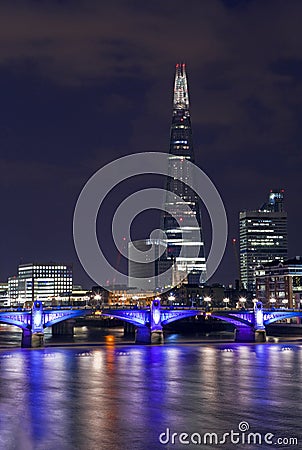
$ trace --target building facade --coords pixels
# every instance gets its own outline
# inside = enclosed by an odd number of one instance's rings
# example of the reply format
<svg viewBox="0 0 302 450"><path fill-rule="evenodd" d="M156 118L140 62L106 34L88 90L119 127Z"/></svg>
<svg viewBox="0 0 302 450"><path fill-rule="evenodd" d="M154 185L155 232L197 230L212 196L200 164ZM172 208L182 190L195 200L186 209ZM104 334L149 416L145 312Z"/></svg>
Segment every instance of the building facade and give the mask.
<svg viewBox="0 0 302 450"><path fill-rule="evenodd" d="M160 286L158 275L170 267L163 267L164 262L165 260L160 258L166 251L167 247L166 243L159 239L146 239L129 242L128 246L128 287L137 289L139 291L154 291L166 286ZM141 252L138 258L137 250Z"/></svg>
<svg viewBox="0 0 302 450"><path fill-rule="evenodd" d="M267 306L296 308L300 308L302 300L302 258L300 255L282 262L278 261L274 261L264 264L256 269L256 292L257 298Z"/></svg>
<svg viewBox="0 0 302 450"><path fill-rule="evenodd" d="M17 302L18 294L18 278L17 276L13 276L8 278L8 298L9 304L13 304L13 303Z"/></svg>
<svg viewBox="0 0 302 450"><path fill-rule="evenodd" d="M28 264L23 264L18 266L18 275L15 277L10 277L8 281L8 295L12 303L24 304L26 302L31 302L36 300L40 300L46 302L50 302L55 298L69 298L72 292L72 284L73 280L72 273L72 266L70 265L53 263L30 263Z"/></svg>
<svg viewBox="0 0 302 450"><path fill-rule="evenodd" d="M241 281L244 287L249 290L255 291L256 287L256 267L275 260L284 261L287 257L288 248L287 235L287 214L284 210L283 205L284 190L272 190L269 195L269 201L263 205L260 209L253 211L246 211L240 212L240 269Z"/></svg>
<svg viewBox="0 0 302 450"><path fill-rule="evenodd" d="M6 282L0 282L0 307L3 307L8 306L8 283Z"/></svg>
<svg viewBox="0 0 302 450"><path fill-rule="evenodd" d="M173 196L167 194L164 209L169 209L170 214L164 212L162 216L162 224L161 228L167 235L167 247L166 258L175 268L175 279L170 281L174 285L177 278L181 279L185 276L189 282L202 283L206 280L206 264L202 231L200 207L200 200L194 191L186 184L193 181L192 174L189 168L182 163L186 160L194 164L194 154L191 123L189 107L189 97L185 64L177 64L174 85L173 107L172 122L170 135L169 168L166 188ZM194 246L200 248L197 257L192 255L192 250ZM177 197L181 197L182 203L181 205ZM184 220L184 226L180 225Z"/></svg>

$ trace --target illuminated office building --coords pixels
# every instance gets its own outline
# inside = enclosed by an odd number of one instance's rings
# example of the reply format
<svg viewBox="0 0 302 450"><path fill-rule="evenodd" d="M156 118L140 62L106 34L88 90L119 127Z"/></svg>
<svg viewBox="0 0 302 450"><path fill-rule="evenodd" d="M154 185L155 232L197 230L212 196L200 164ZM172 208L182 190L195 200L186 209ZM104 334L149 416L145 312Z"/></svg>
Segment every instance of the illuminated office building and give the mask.
<svg viewBox="0 0 302 450"><path fill-rule="evenodd" d="M187 282L200 284L206 279L206 263L204 253L204 246L202 234L200 207L200 200L193 190L188 187L187 183L193 181L190 169L182 163L186 160L194 163L194 155L189 105L189 99L185 64L177 64L174 87L172 122L170 136L169 165L169 175L167 179L166 190L176 195L182 199L183 204L179 203L176 196L166 198L165 205L172 214L162 213L162 227L167 236L167 247L166 258L171 264L175 263L175 279L170 283L174 285L177 278L182 279L186 275ZM200 246L197 256L192 256L192 250ZM191 208L188 214L187 207ZM181 226L183 220L185 225Z"/></svg>
<svg viewBox="0 0 302 450"><path fill-rule="evenodd" d="M8 306L8 283L6 282L0 282L0 305L1 307Z"/></svg>
<svg viewBox="0 0 302 450"><path fill-rule="evenodd" d="M18 297L18 278L17 276L13 276L8 278L8 294L9 302L14 303Z"/></svg>
<svg viewBox="0 0 302 450"><path fill-rule="evenodd" d="M284 261L287 257L288 248L287 237L287 213L283 210L284 190L271 190L269 196L269 201L257 210L240 212L240 263L241 281L244 287L251 291L255 291L255 271L256 267L275 260Z"/></svg>
<svg viewBox="0 0 302 450"><path fill-rule="evenodd" d="M28 264L23 264L18 266L18 275L15 277L10 277L8 281L8 294L11 301L16 301L19 303L23 303L27 301L42 300L40 301L48 302L57 297L67 298L71 295L72 289L72 266L63 264L51 263L46 264L42 263L30 263Z"/></svg>

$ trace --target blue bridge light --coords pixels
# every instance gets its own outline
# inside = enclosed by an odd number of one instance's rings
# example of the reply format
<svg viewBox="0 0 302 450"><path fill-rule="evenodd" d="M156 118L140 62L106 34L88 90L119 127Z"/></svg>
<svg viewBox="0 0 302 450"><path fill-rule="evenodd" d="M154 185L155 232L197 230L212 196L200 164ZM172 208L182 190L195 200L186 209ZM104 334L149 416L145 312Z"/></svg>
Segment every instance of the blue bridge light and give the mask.
<svg viewBox="0 0 302 450"><path fill-rule="evenodd" d="M162 343L163 329L167 324L182 319L201 315L218 319L233 324L237 332L237 336L236 340L248 341L255 340L254 337L258 333L264 341L266 326L272 323L283 319L297 317L302 317L302 311L298 310L264 310L261 302L256 303L253 310L213 310L209 312L201 308L192 309L184 308L171 309L167 307L162 307L160 299L156 298L151 304L150 308L134 309L120 309L102 308L101 315L105 317L113 317L132 324L137 328L139 339L146 343L152 342L152 336L156 336ZM35 301L31 310L12 311L4 310L0 311L0 322L17 326L23 330L23 335L27 337L29 343L32 336L36 334L43 334L45 328L67 320L87 315L91 315L95 313L92 309L73 308L51 308L43 309L43 304L39 301ZM30 344L23 346L30 346Z"/></svg>

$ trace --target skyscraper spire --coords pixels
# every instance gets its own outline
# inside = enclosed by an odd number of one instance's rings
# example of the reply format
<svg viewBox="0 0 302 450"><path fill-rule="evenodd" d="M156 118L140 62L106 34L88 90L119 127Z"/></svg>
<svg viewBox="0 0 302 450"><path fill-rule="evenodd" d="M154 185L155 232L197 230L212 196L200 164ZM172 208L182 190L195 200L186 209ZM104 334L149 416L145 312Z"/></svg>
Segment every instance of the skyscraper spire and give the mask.
<svg viewBox="0 0 302 450"><path fill-rule="evenodd" d="M170 209L171 214L164 213L162 228L165 232L167 237L167 258L176 263L176 270L181 274L186 274L188 282L195 283L199 283L206 279L206 265L204 253L204 245L202 237L202 233L200 207L200 202L196 194L187 184L192 184L192 174L190 168L182 162L186 159L194 164L194 155L192 133L189 108L189 99L185 64L177 64L174 85L172 121L170 135L169 166L169 176L167 180L167 190L175 194L173 204L167 195L165 205ZM200 249L198 257L192 257L191 249L195 246L199 246ZM186 226L179 226L183 221L186 216ZM176 196L182 198L182 204L178 201ZM190 208L190 213L187 212L186 208ZM195 237L199 235L198 239Z"/></svg>
<svg viewBox="0 0 302 450"><path fill-rule="evenodd" d="M176 64L176 69L174 89L173 108L176 109L189 109L189 101L187 81L186 75L185 64Z"/></svg>

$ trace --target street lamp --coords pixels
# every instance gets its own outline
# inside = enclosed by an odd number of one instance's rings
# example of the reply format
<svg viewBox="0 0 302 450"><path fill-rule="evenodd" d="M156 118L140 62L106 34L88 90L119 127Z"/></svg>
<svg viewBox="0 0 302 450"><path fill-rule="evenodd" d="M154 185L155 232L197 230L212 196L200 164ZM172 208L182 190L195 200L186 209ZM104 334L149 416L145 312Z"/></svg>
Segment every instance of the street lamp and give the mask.
<svg viewBox="0 0 302 450"><path fill-rule="evenodd" d="M272 297L271 297L269 301L272 305L272 308L276 302L276 298Z"/></svg>
<svg viewBox="0 0 302 450"><path fill-rule="evenodd" d="M84 298L85 302L85 306L87 309L88 305L88 302L90 298L88 298L90 297L86 295Z"/></svg>
<svg viewBox="0 0 302 450"><path fill-rule="evenodd" d="M204 301L205 301L207 305L206 304L206 309L208 310L210 306L210 304L212 300L210 296L206 296L205 298L204 296Z"/></svg>
<svg viewBox="0 0 302 450"><path fill-rule="evenodd" d="M224 298L223 301L225 303L225 307L226 309L229 302L230 302L229 298Z"/></svg>
<svg viewBox="0 0 302 450"><path fill-rule="evenodd" d="M125 295L124 294L118 299L122 302L122 306L124 306L125 303L124 303L126 300L127 299Z"/></svg>
<svg viewBox="0 0 302 450"><path fill-rule="evenodd" d="M132 301L133 300L135 305L138 306L138 302L139 298L137 295L135 295L132 297Z"/></svg>
<svg viewBox="0 0 302 450"><path fill-rule="evenodd" d="M96 300L101 300L101 295L97 294L94 296L95 301Z"/></svg>
<svg viewBox="0 0 302 450"><path fill-rule="evenodd" d="M168 300L170 304L170 306L173 305L174 299L175 301L175 296L172 294L171 293L168 297Z"/></svg>
<svg viewBox="0 0 302 450"><path fill-rule="evenodd" d="M287 299L283 299L282 302L283 305L284 303L284 306L288 304L288 300Z"/></svg>
<svg viewBox="0 0 302 450"><path fill-rule="evenodd" d="M242 308L245 308L245 304L247 300L245 297L240 297L239 299L239 303L243 304L242 305Z"/></svg>
<svg viewBox="0 0 302 450"><path fill-rule="evenodd" d="M95 294L97 295L94 295L94 299L96 302L96 307L100 306L100 302L102 298L103 297L99 294Z"/></svg>

